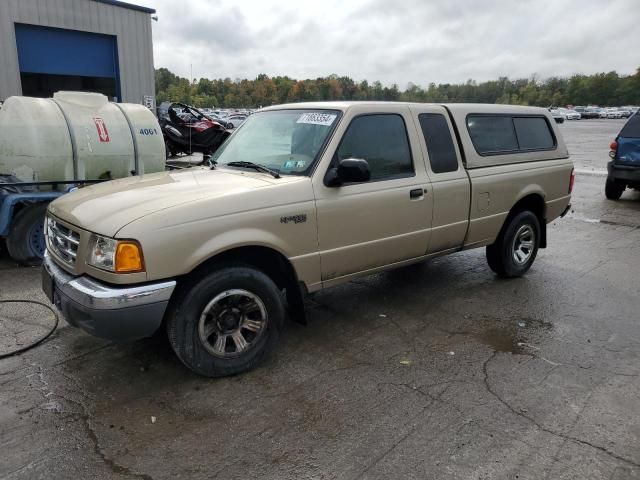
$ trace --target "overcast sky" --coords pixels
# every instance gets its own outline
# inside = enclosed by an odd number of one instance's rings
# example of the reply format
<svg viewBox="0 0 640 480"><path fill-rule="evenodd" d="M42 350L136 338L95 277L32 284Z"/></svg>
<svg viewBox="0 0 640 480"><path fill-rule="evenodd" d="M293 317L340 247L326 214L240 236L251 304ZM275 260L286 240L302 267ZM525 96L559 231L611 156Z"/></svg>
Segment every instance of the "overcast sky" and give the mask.
<svg viewBox="0 0 640 480"><path fill-rule="evenodd" d="M640 0L325 0L321 1L291 0L266 1L262 0L130 0L156 9L159 21L153 23L155 66L167 68L181 76L188 77L192 64L194 78L254 78L260 73L304 79L332 74L347 75L357 80L380 80L386 85L397 83L403 90L409 81L424 87L430 83L457 83L472 78L479 81L500 77L528 77L535 72L542 77L615 70L624 74L633 73L640 64L638 32L640 27Z"/></svg>

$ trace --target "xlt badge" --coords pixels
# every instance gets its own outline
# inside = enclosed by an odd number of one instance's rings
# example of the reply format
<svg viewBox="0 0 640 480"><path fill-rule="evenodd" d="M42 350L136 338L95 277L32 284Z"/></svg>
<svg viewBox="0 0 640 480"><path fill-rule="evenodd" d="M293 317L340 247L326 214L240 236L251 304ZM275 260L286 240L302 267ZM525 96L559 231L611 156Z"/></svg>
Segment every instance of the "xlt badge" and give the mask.
<svg viewBox="0 0 640 480"><path fill-rule="evenodd" d="M285 216L284 216L280 218L280 222L285 224L292 223L292 222L296 224L303 223L307 221L307 214L297 214L299 215Z"/></svg>

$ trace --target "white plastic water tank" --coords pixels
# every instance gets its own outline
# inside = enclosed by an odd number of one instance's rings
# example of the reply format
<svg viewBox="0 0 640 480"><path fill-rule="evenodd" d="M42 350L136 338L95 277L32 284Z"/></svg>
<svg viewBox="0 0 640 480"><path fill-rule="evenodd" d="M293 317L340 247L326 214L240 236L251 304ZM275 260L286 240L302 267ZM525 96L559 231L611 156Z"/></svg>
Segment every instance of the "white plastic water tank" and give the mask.
<svg viewBox="0 0 640 480"><path fill-rule="evenodd" d="M0 110L0 174L13 174L23 181L44 181L89 180L122 177L165 170L165 146L158 122L152 112L142 105L110 103L105 95L80 92L57 92L52 99L44 99L25 97L9 97Z"/></svg>

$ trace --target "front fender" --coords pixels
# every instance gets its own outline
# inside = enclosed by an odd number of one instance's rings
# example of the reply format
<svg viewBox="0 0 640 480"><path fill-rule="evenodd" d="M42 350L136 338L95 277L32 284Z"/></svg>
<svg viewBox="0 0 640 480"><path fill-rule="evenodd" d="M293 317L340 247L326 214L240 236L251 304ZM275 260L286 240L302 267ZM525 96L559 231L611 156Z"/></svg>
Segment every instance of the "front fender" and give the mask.
<svg viewBox="0 0 640 480"><path fill-rule="evenodd" d="M238 228L220 233L204 243L187 257L185 266L187 270L185 273L191 271L201 264L212 258L225 252L236 248L249 246L269 248L276 251L286 258L290 257L291 248L283 239L268 231L256 228Z"/></svg>

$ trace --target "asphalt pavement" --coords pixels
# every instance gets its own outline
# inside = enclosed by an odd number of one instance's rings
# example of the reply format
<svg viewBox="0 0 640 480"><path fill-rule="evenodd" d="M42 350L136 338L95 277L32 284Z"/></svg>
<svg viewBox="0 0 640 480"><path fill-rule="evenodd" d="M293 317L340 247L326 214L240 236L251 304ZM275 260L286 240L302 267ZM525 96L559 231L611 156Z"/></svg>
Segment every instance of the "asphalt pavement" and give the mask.
<svg viewBox="0 0 640 480"><path fill-rule="evenodd" d="M587 173L606 174L606 165L609 160L607 153L609 145L613 141L624 124L626 119L597 119L592 120L566 121L559 126L564 138L574 163L579 172L583 174Z"/></svg>
<svg viewBox="0 0 640 480"><path fill-rule="evenodd" d="M640 192L626 191L619 202L606 201L603 191L608 146L622 122L613 120L567 122L561 127L578 170L571 214L548 225L548 248L540 251L532 270L521 279L498 280L487 267L483 249L462 252L425 263L360 279L308 298L309 325L288 324L276 352L256 370L236 377L214 380L198 377L182 366L161 337L123 345L99 340L62 323L49 341L23 355L0 361L0 478L283 479L640 479ZM0 304L0 348L6 351L44 332L53 315L41 307ZM16 268L5 256L0 262L0 299L32 299L44 301L37 268Z"/></svg>

